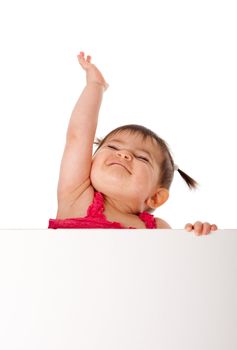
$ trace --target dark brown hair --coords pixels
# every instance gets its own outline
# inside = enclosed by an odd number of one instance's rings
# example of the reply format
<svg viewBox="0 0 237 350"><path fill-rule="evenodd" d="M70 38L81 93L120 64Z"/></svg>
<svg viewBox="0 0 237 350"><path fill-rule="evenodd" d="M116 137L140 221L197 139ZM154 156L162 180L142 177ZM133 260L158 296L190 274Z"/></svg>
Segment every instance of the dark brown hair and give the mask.
<svg viewBox="0 0 237 350"><path fill-rule="evenodd" d="M151 130L143 126L134 124L127 124L129 125L124 125L117 128L113 130L109 133L102 139L98 138L93 143L99 145L94 153L95 154L98 150L104 143L107 139L109 137L123 131L128 131L132 134L138 134L142 136L144 141L148 138L155 140L161 151L163 158L159 164L161 172L159 180L159 186L169 189L173 179L175 167L175 165L172 157L167 143L155 133ZM196 181L180 169L177 170L186 183L188 185L189 189L193 189L197 188L198 184Z"/></svg>

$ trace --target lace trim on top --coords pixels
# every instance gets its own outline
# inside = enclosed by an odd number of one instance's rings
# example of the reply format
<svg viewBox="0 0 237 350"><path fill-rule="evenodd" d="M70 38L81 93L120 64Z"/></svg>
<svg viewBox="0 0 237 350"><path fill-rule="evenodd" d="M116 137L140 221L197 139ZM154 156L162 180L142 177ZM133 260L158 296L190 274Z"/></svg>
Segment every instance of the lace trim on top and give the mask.
<svg viewBox="0 0 237 350"><path fill-rule="evenodd" d="M119 222L112 222L107 220L104 214L104 198L102 193L95 191L93 200L92 204L88 206L87 212L87 216L80 218L53 219L49 219L49 223L48 228L55 228L53 229L62 228L107 228L130 229L136 229L136 227L129 226L129 227L122 226ZM144 222L147 228L157 228L155 219L152 215L145 211L139 214L139 218Z"/></svg>
<svg viewBox="0 0 237 350"><path fill-rule="evenodd" d="M157 228L156 223L156 221L153 215L145 211L141 213L140 212L139 217L140 219L145 222L146 226L146 228Z"/></svg>
<svg viewBox="0 0 237 350"><path fill-rule="evenodd" d="M98 216L107 221L106 217L103 213L105 208L104 207L104 198L101 192L95 192L94 197L92 204L88 207L87 213L87 217L98 217ZM138 215L141 220L145 223L147 229L148 228L157 228L155 219L153 215L145 211L144 211ZM127 227L130 228L135 228L133 227ZM124 227L121 225L120 223L121 227Z"/></svg>
<svg viewBox="0 0 237 350"><path fill-rule="evenodd" d="M90 205L87 210L87 217L97 217L99 216L104 219L107 220L103 212L105 208L104 207L104 200L103 195L99 192L95 192L94 195L93 201Z"/></svg>

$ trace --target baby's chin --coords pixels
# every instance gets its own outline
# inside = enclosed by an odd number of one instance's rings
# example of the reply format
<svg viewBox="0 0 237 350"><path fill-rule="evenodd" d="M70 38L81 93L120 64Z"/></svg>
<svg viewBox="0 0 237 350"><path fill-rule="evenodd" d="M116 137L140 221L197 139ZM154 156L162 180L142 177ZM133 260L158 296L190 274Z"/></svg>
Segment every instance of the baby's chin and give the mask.
<svg viewBox="0 0 237 350"><path fill-rule="evenodd" d="M96 181L91 181L92 185L95 191L102 193L105 197L118 201L120 201L130 208L131 212L137 213L138 212L142 211L142 200L140 197L141 194L139 194L135 191L132 191L132 187L128 188L128 186L119 186L118 183L116 185L109 183L105 181L104 182Z"/></svg>
<svg viewBox="0 0 237 350"><path fill-rule="evenodd" d="M129 198L129 194L125 187L124 189L123 186L119 186L118 184L110 183L108 181L104 181L102 182L97 180L95 181L92 180L91 182L93 187L96 190L94 191L100 192L105 195L112 198L112 197L117 198L124 198L124 200L127 200Z"/></svg>
<svg viewBox="0 0 237 350"><path fill-rule="evenodd" d="M114 168L109 169L109 167L103 171L93 171L93 168L90 176L92 185L97 191L102 192L109 191L119 193L121 190L124 191L131 187L131 181L129 181L130 174L126 170L119 166L118 167L114 166L110 166Z"/></svg>

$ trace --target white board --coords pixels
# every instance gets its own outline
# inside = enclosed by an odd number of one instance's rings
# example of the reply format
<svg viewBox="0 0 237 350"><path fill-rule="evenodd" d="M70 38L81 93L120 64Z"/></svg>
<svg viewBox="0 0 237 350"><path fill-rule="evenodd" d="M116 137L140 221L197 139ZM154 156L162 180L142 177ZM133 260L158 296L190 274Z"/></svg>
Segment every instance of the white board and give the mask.
<svg viewBox="0 0 237 350"><path fill-rule="evenodd" d="M98 229L82 230L68 229L66 230L0 230L0 348L6 350L66 350L158 350L169 350L174 349L191 350L237 350L237 230L220 230L207 236L198 237L183 230L102 230Z"/></svg>

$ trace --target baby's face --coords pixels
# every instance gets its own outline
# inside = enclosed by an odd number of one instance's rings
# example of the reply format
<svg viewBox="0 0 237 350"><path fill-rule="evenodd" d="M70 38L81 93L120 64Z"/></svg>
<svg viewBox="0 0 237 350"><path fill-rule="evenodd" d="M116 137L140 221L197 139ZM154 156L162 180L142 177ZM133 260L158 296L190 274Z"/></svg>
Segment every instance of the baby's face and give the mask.
<svg viewBox="0 0 237 350"><path fill-rule="evenodd" d="M94 189L106 195L117 198L130 204L131 210L138 211L144 210L145 204L145 200L151 196L158 187L158 182L160 171L158 163L161 158L160 150L155 141L148 138L144 141L140 135L134 135L125 130L113 136L110 136L99 149L93 157L91 172L91 181Z"/></svg>

